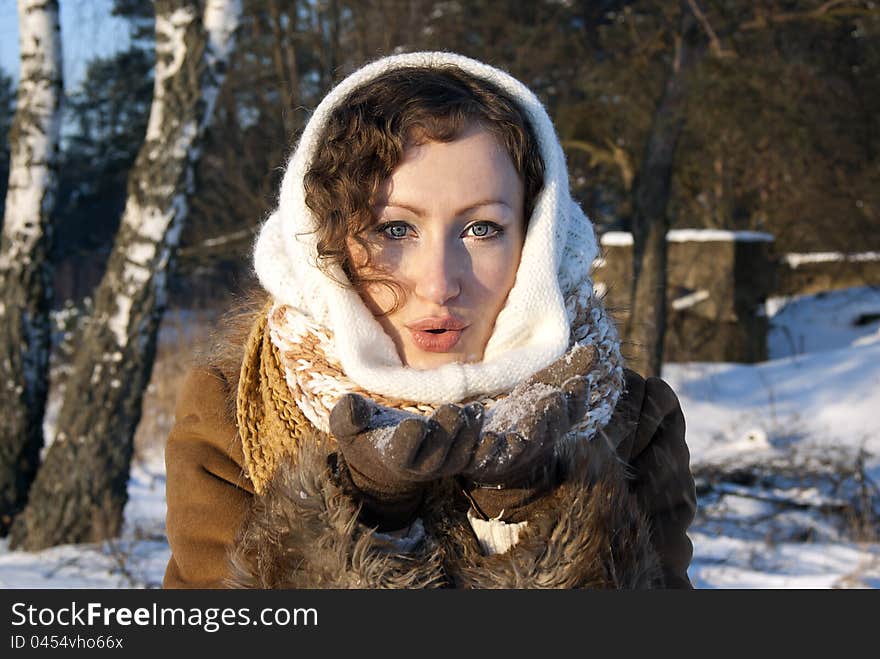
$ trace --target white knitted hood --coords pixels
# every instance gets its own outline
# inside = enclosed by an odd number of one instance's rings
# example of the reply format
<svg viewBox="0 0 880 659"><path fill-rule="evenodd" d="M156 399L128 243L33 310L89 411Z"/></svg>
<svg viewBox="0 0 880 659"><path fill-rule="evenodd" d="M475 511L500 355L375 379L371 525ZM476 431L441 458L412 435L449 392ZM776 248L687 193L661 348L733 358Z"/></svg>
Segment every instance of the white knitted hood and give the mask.
<svg viewBox="0 0 880 659"><path fill-rule="evenodd" d="M593 226L570 195L564 154L549 116L538 98L520 82L499 69L460 55L442 52L421 52L384 57L363 67L344 79L322 100L309 121L285 171L277 208L262 226L254 251L255 269L262 286L280 303L291 305L333 333L335 352L347 376L365 390L386 396L435 404L460 401L482 394L490 395L511 390L515 385L561 356L571 344L570 313L566 311L565 295L577 287L589 286L589 269L598 252ZM516 281L499 316L481 363L451 363L427 371L403 366L392 341L354 290L340 286L318 269L314 229L317 221L305 203L303 180L331 111L353 90L389 70L409 66L443 66L452 64L499 87L519 104L533 128L545 166L545 183L536 201L528 227ZM341 281L348 281L338 266L333 273Z"/></svg>

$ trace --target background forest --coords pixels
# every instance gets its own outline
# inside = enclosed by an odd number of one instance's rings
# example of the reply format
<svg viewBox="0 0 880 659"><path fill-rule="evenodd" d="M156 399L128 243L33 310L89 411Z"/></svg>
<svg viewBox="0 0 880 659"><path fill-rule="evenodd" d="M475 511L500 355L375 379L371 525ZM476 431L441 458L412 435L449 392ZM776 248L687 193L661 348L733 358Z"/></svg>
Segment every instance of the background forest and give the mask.
<svg viewBox="0 0 880 659"><path fill-rule="evenodd" d="M632 198L653 116L676 51L679 6L676 2L568 1L427 1L377 0L373 2L246 0L234 54L197 170L198 189L181 240L180 266L174 282L187 281L196 267L240 278L247 276L252 231L273 206L278 176L310 111L334 83L365 62L384 54L423 49L451 49L505 68L535 90L547 106L568 149L574 193L599 229L630 229ZM680 142L675 158L669 201L670 226L765 231L774 235L779 252L880 250L880 83L880 11L873 2L759 1L712 0L699 3L704 45L688 83ZM77 272L59 287L55 304L87 295L100 277L121 217L127 175L143 139L152 96L153 39L152 6L148 0L115 0L113 11L131 20L132 47L109 58L90 61L83 85L71 92L64 109L69 129L61 155L55 259L63 273ZM15 103L10 73L0 75L0 135L6 137ZM175 285L178 296L207 296L217 288ZM8 146L0 154L0 194L8 176ZM223 244L202 243L224 236Z"/></svg>

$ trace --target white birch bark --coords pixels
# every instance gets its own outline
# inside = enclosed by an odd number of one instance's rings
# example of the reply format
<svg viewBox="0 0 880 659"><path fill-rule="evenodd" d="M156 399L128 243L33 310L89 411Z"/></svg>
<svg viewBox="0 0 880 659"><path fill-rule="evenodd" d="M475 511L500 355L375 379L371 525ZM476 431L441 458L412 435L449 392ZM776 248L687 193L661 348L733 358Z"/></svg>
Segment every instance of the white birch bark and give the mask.
<svg viewBox="0 0 880 659"><path fill-rule="evenodd" d="M188 210L188 197L194 192L194 167L199 157L202 138L211 118L233 46L235 32L241 16L241 0L156 0L156 61L154 93L146 136L129 178L126 204L117 238L104 277L96 292L94 311L86 329L64 397L55 438L37 478L26 509L11 531L10 544L33 550L62 543L92 541L116 535L121 526L134 433L140 419L142 394L150 379L159 323L167 301L167 281Z"/></svg>
<svg viewBox="0 0 880 659"><path fill-rule="evenodd" d="M123 347L141 334L141 328L132 327L132 308L148 283L154 287L157 306L164 307L167 296L167 266L171 253L177 246L188 210L187 198L193 191L193 169L198 158L201 138L211 119L233 44L233 36L241 15L241 0L206 0L202 17L195 2L157 2L156 33L156 52L157 58L153 100L144 144L136 164L121 225L121 236L128 237L113 310L107 308L100 310L119 347ZM180 99L172 90L176 82L187 75L181 68L192 65L193 47L204 48L199 98L190 112L181 112ZM169 5L169 12L158 13L162 5ZM193 34L203 30L203 37Z"/></svg>
<svg viewBox="0 0 880 659"><path fill-rule="evenodd" d="M10 132L10 169L0 250L0 409L4 410L0 424L0 534L4 534L13 516L22 505L33 480L43 442L42 421L48 387L48 361L50 342L49 310L52 303L50 254L52 234L50 220L56 189L56 165L60 124L60 103L63 94L58 0L18 0L20 55L20 77L16 112Z"/></svg>

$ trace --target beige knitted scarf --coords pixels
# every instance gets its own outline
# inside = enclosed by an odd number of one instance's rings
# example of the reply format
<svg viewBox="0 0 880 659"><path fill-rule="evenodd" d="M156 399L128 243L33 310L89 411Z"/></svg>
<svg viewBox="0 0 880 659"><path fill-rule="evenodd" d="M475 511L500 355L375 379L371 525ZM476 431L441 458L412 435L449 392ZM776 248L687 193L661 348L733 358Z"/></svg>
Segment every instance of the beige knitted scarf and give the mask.
<svg viewBox="0 0 880 659"><path fill-rule="evenodd" d="M415 401L388 398L365 390L349 379L343 371L335 352L332 332L317 324L304 313L288 305L271 301L257 317L247 342L241 369L237 399L237 418L247 470L257 493L261 493L284 456L295 455L297 444L317 430L329 434L329 412L341 396L349 392L361 394L384 406L423 415L430 415L437 406ZM608 421L623 387L622 361L615 327L607 315L602 302L583 286L565 298L571 329L571 346L576 342L595 347L597 357L592 370L587 376L591 389L587 412L582 423L565 437L589 441ZM478 400L489 410L505 398L508 392L491 396L477 396L461 403Z"/></svg>

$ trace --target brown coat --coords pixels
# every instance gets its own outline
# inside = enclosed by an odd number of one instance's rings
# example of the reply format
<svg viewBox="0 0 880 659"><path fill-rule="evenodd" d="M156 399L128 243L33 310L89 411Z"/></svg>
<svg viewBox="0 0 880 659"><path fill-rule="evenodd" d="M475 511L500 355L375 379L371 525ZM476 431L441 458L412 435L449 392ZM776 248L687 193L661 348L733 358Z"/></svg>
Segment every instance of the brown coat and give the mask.
<svg viewBox="0 0 880 659"><path fill-rule="evenodd" d="M167 484L167 533L172 552L163 584L167 588L254 587L395 587L442 586L465 587L690 587L687 572L693 549L686 533L697 506L684 435L685 424L678 400L666 383L627 371L627 388L605 433L609 442L593 441L589 453L571 458L563 484L547 497L517 545L503 555L483 556L466 520L467 502L446 483L432 489L420 514L425 523L426 540L416 552L417 561L394 554L357 520L357 505L331 474L326 457L334 450L319 432L293 464L281 469L264 496L257 497L244 469L244 459L233 413L237 378L233 368L195 367L187 375L178 398L175 423L166 446ZM618 462L600 447L617 446Z"/></svg>

